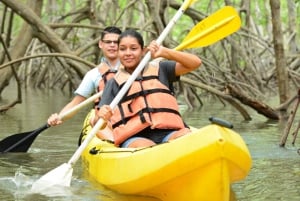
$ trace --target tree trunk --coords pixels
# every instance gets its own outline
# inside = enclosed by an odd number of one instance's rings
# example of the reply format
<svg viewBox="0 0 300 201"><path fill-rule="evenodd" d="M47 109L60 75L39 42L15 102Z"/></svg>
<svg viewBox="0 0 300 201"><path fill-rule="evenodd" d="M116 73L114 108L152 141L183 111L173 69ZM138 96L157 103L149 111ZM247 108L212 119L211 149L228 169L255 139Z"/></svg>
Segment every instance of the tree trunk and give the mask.
<svg viewBox="0 0 300 201"><path fill-rule="evenodd" d="M20 31L20 34L15 39L12 43L12 47L8 47L10 50L10 56L12 60L17 59L15 58L23 57L26 51L28 46L32 40L33 37L32 32L31 26L30 26L26 23L24 23ZM0 69L0 97L4 89L9 83L9 82L13 75L12 70L11 68L3 68L5 69ZM43 5L42 1L37 0L33 1L32 0L28 0L28 7L32 8L36 14L36 15L40 15L41 13L42 3ZM6 62L9 60L7 59L4 61ZM18 65L13 65L16 66Z"/></svg>
<svg viewBox="0 0 300 201"><path fill-rule="evenodd" d="M289 97L288 90L289 87L288 82L288 72L287 70L288 68L285 56L284 48L283 35L281 25L281 20L280 15L281 17L280 6L280 0L270 0L271 12L272 16L273 34L273 39L275 54L275 60L278 82L278 86L280 101L280 103L284 103L288 98Z"/></svg>
<svg viewBox="0 0 300 201"><path fill-rule="evenodd" d="M290 36L289 37L288 45L290 53L294 54L297 53L297 48L298 50L296 36L297 35L296 31L297 25L296 23L297 19L296 8L295 1L293 0L287 0L288 6L288 20L289 18L288 25L288 31Z"/></svg>

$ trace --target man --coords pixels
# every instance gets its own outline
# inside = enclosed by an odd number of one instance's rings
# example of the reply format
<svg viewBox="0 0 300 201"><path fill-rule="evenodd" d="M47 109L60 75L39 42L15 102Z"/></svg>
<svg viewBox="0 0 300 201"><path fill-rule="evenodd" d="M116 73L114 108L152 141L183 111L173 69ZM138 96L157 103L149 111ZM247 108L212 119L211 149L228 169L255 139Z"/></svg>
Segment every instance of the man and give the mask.
<svg viewBox="0 0 300 201"><path fill-rule="evenodd" d="M111 74L116 72L120 66L120 62L118 58L118 38L122 31L119 28L112 26L105 28L101 35L101 38L98 44L99 48L103 51L103 56L101 59L101 63L96 67L87 72L84 77L78 88L76 89L74 98L67 104L65 106L59 113L55 113L51 115L48 119L47 123L51 126L59 125L64 122L59 118L59 114L64 113L85 100L95 92L103 90L105 84L108 79L111 78ZM75 114L73 114L65 118L70 118Z"/></svg>

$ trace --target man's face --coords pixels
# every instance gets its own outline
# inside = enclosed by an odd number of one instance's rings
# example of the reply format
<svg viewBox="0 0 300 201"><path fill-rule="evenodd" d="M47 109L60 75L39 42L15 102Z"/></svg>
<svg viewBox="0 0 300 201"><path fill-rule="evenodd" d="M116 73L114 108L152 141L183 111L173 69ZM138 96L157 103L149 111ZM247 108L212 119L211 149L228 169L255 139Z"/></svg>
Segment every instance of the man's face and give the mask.
<svg viewBox="0 0 300 201"><path fill-rule="evenodd" d="M119 35L117 34L111 33L107 33L102 40L99 41L99 46L101 49L103 53L104 57L105 57L110 60L113 60L117 58L118 56L118 39Z"/></svg>

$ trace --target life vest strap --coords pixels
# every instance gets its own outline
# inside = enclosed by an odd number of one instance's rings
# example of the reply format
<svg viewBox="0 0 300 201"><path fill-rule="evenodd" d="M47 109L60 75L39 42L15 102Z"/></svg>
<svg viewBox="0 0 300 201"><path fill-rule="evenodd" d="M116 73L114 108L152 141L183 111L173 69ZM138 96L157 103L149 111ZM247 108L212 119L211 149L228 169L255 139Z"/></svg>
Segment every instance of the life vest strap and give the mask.
<svg viewBox="0 0 300 201"><path fill-rule="evenodd" d="M115 128L121 125L122 124L126 124L131 118L135 116L139 116L141 120L142 123L145 123L146 121L146 117L145 119L144 113L149 113L147 114L153 113L166 112L175 114L180 116L180 113L176 110L175 110L168 108L143 108L143 109L138 111L138 112L127 117L121 118L123 119L119 121L112 125L113 128Z"/></svg>
<svg viewBox="0 0 300 201"><path fill-rule="evenodd" d="M173 95L171 91L167 89L161 89L157 88L157 89L146 90L134 93L130 95L125 97L126 98L122 99L122 102L125 102L129 100L132 100L140 96L144 96L155 93L164 93Z"/></svg>
<svg viewBox="0 0 300 201"><path fill-rule="evenodd" d="M108 80L107 78L108 74L113 73L115 74L117 71L118 70L110 69L108 70L104 73L102 74L102 78L104 82L104 84L106 84Z"/></svg>

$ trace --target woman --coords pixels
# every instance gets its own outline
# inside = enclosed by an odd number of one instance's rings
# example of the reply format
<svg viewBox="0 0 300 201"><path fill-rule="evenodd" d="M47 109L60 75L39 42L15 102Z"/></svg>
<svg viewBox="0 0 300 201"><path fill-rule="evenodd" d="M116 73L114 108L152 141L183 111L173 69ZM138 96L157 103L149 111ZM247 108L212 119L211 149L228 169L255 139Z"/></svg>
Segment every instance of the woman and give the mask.
<svg viewBox="0 0 300 201"><path fill-rule="evenodd" d="M173 95L172 90L172 82L177 81L179 76L187 73L195 69L201 65L201 59L194 55L170 49L159 45L154 41L146 48L144 48L144 42L142 36L137 32L133 30L126 30L119 36L119 48L118 53L120 61L122 65L115 77L108 81L99 104L100 109L95 112L94 123L101 117L112 125L115 145L123 147L144 147L153 145L171 140L190 132L184 123L179 113L176 99ZM174 61L162 61L155 65L149 63L144 69L141 74L134 82L123 99L120 102L116 108L112 111L109 105L120 90L122 86L136 68L142 59L146 51L150 51L152 58L162 57L168 60Z"/></svg>

